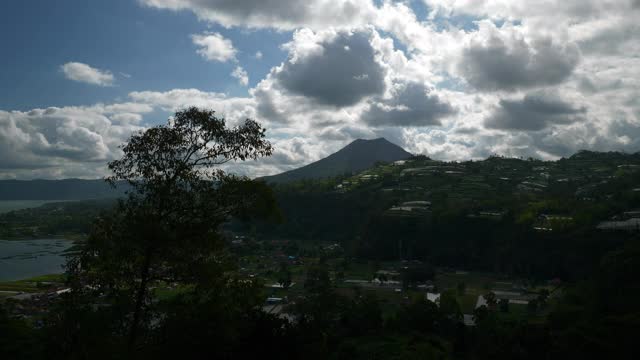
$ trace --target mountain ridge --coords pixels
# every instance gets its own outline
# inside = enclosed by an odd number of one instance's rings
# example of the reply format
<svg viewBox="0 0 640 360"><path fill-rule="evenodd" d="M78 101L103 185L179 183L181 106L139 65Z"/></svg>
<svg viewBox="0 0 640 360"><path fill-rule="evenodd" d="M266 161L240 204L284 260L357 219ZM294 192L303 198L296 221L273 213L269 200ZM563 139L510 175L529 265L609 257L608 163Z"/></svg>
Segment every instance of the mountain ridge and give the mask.
<svg viewBox="0 0 640 360"><path fill-rule="evenodd" d="M122 196L127 187L125 183L120 183L115 189L102 179L86 179L68 178L70 179L50 180L44 179L22 180L9 179L7 180L0 180L0 200L10 201L17 200L81 200L111 198L116 198Z"/></svg>
<svg viewBox="0 0 640 360"><path fill-rule="evenodd" d="M88 179L70 178L68 179L43 179L21 180L12 179L0 180L0 201L27 200L81 200L115 198L123 196L128 187L125 183L120 183L116 189L111 188L103 179ZM381 144L393 147L400 150L402 155L409 159L412 155L396 145L383 138L369 140L357 139L342 149L326 158L299 168L275 175L258 178L271 183L282 183L295 180L288 180L289 173L303 169L338 154L345 149L349 150L354 147L358 148L363 144ZM616 158L631 160L635 157L640 157L640 152L633 153L617 152L602 152L582 150L570 156L561 158L553 162L603 159ZM362 168L350 171L348 175L368 169L374 165L374 161ZM343 175L346 171L336 171L333 176ZM378 159L377 161L396 161L389 159ZM504 158L520 161L527 160L515 158ZM283 181L278 181L278 177L285 177ZM323 178L328 176L319 176Z"/></svg>

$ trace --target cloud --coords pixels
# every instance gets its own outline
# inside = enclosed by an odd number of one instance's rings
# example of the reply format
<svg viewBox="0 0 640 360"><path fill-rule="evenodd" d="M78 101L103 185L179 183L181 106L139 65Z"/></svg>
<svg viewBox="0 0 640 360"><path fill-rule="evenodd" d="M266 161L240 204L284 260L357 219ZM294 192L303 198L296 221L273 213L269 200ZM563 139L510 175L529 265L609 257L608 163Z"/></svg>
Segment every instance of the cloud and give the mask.
<svg viewBox="0 0 640 360"><path fill-rule="evenodd" d="M391 64L394 60L393 43L390 39L382 39L375 30L368 28L348 31L344 30L330 30L315 32L309 29L303 29L296 32L292 41L282 47L289 52L287 60L277 66L273 67L265 79L261 80L249 93L256 103L256 117L262 121L267 120L271 125L303 128L312 127L319 129L339 123L358 123L360 114L367 105L367 98L382 96L387 86L395 77ZM359 52L360 58L356 49L367 49Z"/></svg>
<svg viewBox="0 0 640 360"><path fill-rule="evenodd" d="M367 96L384 93L385 87L385 69L376 58L376 51L370 43L371 33L367 31L361 31L357 32L345 31L336 32L332 31L315 33L310 30L302 30L295 33L293 41L285 45L289 52L289 60L275 71L274 77L283 88L294 94L302 95L314 100L320 104L340 107L353 105Z"/></svg>
<svg viewBox="0 0 640 360"><path fill-rule="evenodd" d="M633 16L626 14L617 14L611 16L595 19L585 22L574 24L569 28L569 35L579 46L583 54L589 55L600 56L624 55L631 53L637 53L640 49L636 34L640 33L640 25ZM640 17L640 12L636 10L635 13Z"/></svg>
<svg viewBox="0 0 640 360"><path fill-rule="evenodd" d="M557 94L553 94L535 93L536 94L527 94L524 98L516 100L508 100L504 99L500 100L499 106L485 123L489 128L509 130L538 131L552 125L566 125L583 119L584 115L587 111L585 107L576 107L569 103L558 99Z"/></svg>
<svg viewBox="0 0 640 360"><path fill-rule="evenodd" d="M329 27L352 26L365 24L370 17L375 7L371 0L247 0L240 1L233 0L139 0L142 4L151 7L176 11L187 10L193 12L199 19L220 24L226 27L243 26L250 28L274 28L282 30L291 30L302 27L321 29Z"/></svg>
<svg viewBox="0 0 640 360"><path fill-rule="evenodd" d="M577 47L571 44L560 44L549 37L528 40L517 31L515 27L507 26L499 29L490 23L485 23L483 27L471 41L468 47L463 50L459 65L459 71L469 84L480 90L509 90L559 84L564 81L570 76L580 60L580 53Z"/></svg>
<svg viewBox="0 0 640 360"><path fill-rule="evenodd" d="M115 78L111 72L94 68L86 64L77 62L69 62L59 67L67 79L94 85L103 86L113 86Z"/></svg>
<svg viewBox="0 0 640 360"><path fill-rule="evenodd" d="M237 51L234 47L231 41L225 38L219 33L206 33L202 34L192 34L191 37L193 43L199 47L197 53L207 60L210 61L226 62L231 60L235 60Z"/></svg>
<svg viewBox="0 0 640 360"><path fill-rule="evenodd" d="M194 44L200 47L197 51L197 53L209 61L227 62L232 61L238 63L236 56L237 52L231 41L225 38L219 33L206 33L202 34L196 34L190 35ZM241 66L237 65L231 73L230 75L238 80L241 85L246 86L249 84L249 79L247 71Z"/></svg>
<svg viewBox="0 0 640 360"><path fill-rule="evenodd" d="M236 78L241 85L246 86L247 86L249 82L249 78L247 72L240 66L236 66L232 73L231 74L232 77Z"/></svg>
<svg viewBox="0 0 640 360"><path fill-rule="evenodd" d="M528 0L423 0L431 9L430 17L449 17L459 15L469 15L494 19L508 20L529 19L534 19L547 22L557 22L559 19L567 23L587 20L609 14L624 12L634 8L634 0L563 0L538 2L533 5Z"/></svg>
<svg viewBox="0 0 640 360"><path fill-rule="evenodd" d="M247 118L256 118L255 113L255 108L256 104L254 98L249 98L237 97L231 98L222 93L208 92L195 89L175 89L163 92L157 91L147 91L133 92L129 93L129 98L136 103L160 109L167 112L171 112L191 106L195 106L208 109L215 110L219 116L225 117L232 126L235 121L241 121Z"/></svg>
<svg viewBox="0 0 640 360"><path fill-rule="evenodd" d="M258 60L263 58L263 53L261 51L257 51L254 56L257 60L258 58Z"/></svg>
<svg viewBox="0 0 640 360"><path fill-rule="evenodd" d="M380 99L376 101L372 101L369 108L362 116L363 121L374 126L398 126L405 127L439 125L442 117L453 114L455 111L451 105L443 101L422 83L406 83L396 85L392 91L392 97L389 99Z"/></svg>
<svg viewBox="0 0 640 360"><path fill-rule="evenodd" d="M277 152L271 158L245 164L235 164L230 168L249 175L266 175L303 165L334 152L356 138L386 137L411 151L446 160L479 159L495 153L510 156L532 156L548 159L569 155L579 149L640 151L640 57L640 42L633 36L640 28L636 23L640 12L635 0L579 0L531 2L523 0L423 0L428 6L428 17L416 13L415 1L367 0L137 0L147 6L166 10L192 12L210 28L237 27L242 39L248 29L273 29L291 39L281 47L289 56L257 80L246 98L194 89L136 91L114 104L58 108L46 116L47 109L21 112L3 112L0 118L0 150L3 154L1 176L90 176L102 173L105 160L117 155L117 145L133 131L158 122L149 115L169 113L191 105L214 109L232 125L246 118L254 118L266 127ZM249 74L238 60L239 52L223 30L190 35L200 57L223 65L231 74L230 80L248 86ZM259 53L253 47L246 58L260 59L269 45L265 40ZM260 38L269 31L256 31L251 34Z"/></svg>
<svg viewBox="0 0 640 360"><path fill-rule="evenodd" d="M119 147L131 133L142 128L129 118L136 114L115 112L117 108L98 104L90 107L74 107L35 109L26 112L16 111L8 112L0 110L0 150L3 154L0 164L0 177L15 177L30 178L35 175L43 177L85 177L94 178L103 175L106 162L116 158L120 155Z"/></svg>
<svg viewBox="0 0 640 360"><path fill-rule="evenodd" d="M89 178L101 177L107 174L106 163L121 156L120 146L127 140L132 133L147 128L150 124L164 119L145 119L145 116L157 110L171 112L191 105L216 110L219 117L225 117L229 126L234 126L247 118L254 118L253 113L254 101L249 98L227 98L224 94L204 92L192 89L176 89L166 92L133 92L128 95L131 101L108 104L97 104L90 106L53 107L26 111L0 111L0 151L3 155L0 159L0 178L66 178L70 177Z"/></svg>

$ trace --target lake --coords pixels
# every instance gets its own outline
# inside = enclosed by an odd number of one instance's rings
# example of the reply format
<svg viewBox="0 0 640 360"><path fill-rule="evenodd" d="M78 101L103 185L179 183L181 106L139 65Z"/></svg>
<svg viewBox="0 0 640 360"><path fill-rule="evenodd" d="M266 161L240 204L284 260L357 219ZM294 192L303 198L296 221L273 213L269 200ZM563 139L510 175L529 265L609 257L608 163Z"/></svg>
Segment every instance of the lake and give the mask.
<svg viewBox="0 0 640 360"><path fill-rule="evenodd" d="M42 275L64 273L63 265L67 262L63 252L73 245L73 241L62 239L39 239L35 240L0 240L0 281L8 281L19 280Z"/></svg>

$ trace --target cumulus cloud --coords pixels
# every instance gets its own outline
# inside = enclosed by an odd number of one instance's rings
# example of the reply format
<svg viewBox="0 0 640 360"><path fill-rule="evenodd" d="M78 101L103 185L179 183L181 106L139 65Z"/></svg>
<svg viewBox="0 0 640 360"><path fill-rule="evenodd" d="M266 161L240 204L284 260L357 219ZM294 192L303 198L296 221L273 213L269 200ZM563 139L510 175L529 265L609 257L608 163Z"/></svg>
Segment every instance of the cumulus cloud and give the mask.
<svg viewBox="0 0 640 360"><path fill-rule="evenodd" d="M368 110L363 113L362 118L366 123L375 126L397 126L408 127L419 126L440 125L440 119L455 112L452 106L441 99L423 84L413 83L400 84L396 85L392 91L392 97L389 99L381 99L378 101L372 101Z"/></svg>
<svg viewBox="0 0 640 360"><path fill-rule="evenodd" d="M616 14L607 17L603 17L580 23L574 24L568 29L569 35L579 46L583 53L588 55L603 56L622 55L637 52L640 48L636 35L640 32L640 25L634 16L630 16L630 14ZM640 11L636 10L636 17L640 15ZM635 13L631 10L631 14Z"/></svg>
<svg viewBox="0 0 640 360"><path fill-rule="evenodd" d="M475 88L483 90L509 90L559 84L570 76L578 63L580 58L580 52L574 44L560 44L551 37L546 37L528 40L513 27L507 26L502 29L498 29L491 23L485 23L483 27L485 31L479 31L477 36L471 39L469 46L463 51L459 66L459 70L464 78Z"/></svg>
<svg viewBox="0 0 640 360"><path fill-rule="evenodd" d="M233 97L227 97L224 93L207 92L195 89L175 89L163 92L157 91L147 91L133 92L129 93L129 98L136 103L160 109L166 112L172 112L192 106L215 110L219 116L225 117L232 126L236 121L241 121L247 118L256 118L255 113L255 101L253 98Z"/></svg>
<svg viewBox="0 0 640 360"><path fill-rule="evenodd" d="M231 74L232 77L236 78L241 85L246 86L247 86L249 82L249 78L247 72L240 66L236 66L232 73Z"/></svg>
<svg viewBox="0 0 640 360"><path fill-rule="evenodd" d="M118 146L133 132L143 128L132 121L120 121L135 114L114 112L118 109L102 105L96 105L89 107L73 107L37 109L26 112L15 111L11 112L0 111L0 150L3 154L0 164L0 177L13 177L17 174L23 177L31 177L30 170L36 169L39 175L45 177L95 177L103 174L105 163L119 156L120 152Z"/></svg>
<svg viewBox="0 0 640 360"><path fill-rule="evenodd" d="M566 23L588 20L604 14L622 12L632 9L636 0L570 0L538 2L534 4L526 0L423 0L431 9L430 18L441 16L470 15L495 19L517 20L522 19L534 19L545 20L557 23L559 19Z"/></svg>
<svg viewBox="0 0 640 360"><path fill-rule="evenodd" d="M232 125L246 118L253 118L265 125L276 149L273 157L256 162L230 165L234 170L251 176L266 175L298 167L332 153L356 138L385 137L411 151L446 160L483 158L494 153L510 156L531 156L549 159L567 155L581 149L638 151L640 147L640 79L640 43L634 36L640 28L636 23L640 12L636 0L579 0L532 2L523 0L423 0L431 13L426 17L416 15L415 2L383 0L138 0L146 6L174 11L190 11L209 25L247 29L292 30L292 39L280 47L289 54L242 97L193 89L131 92L127 99L113 104L0 113L0 151L7 156L0 160L1 176L31 173L46 177L99 174L107 159L117 156L117 147L131 132L157 122L148 115L171 112L191 105L214 109ZM219 31L191 35L199 56L229 70L232 80L248 87L250 76L238 60L239 49ZM98 84L114 84L114 79L78 80ZM247 58L260 59L262 54L251 48Z"/></svg>
<svg viewBox="0 0 640 360"><path fill-rule="evenodd" d="M61 178L70 177L93 178L104 176L106 172L106 163L121 156L120 146L127 140L132 133L146 128L152 124L165 122L166 118L145 118L156 111L166 112L166 116L177 110L192 106L215 110L218 116L226 119L228 125L234 126L248 118L255 118L255 101L250 98L228 98L225 94L205 92L193 89L176 89L165 92L145 91L141 92L132 92L128 96L131 101L108 104L98 104L90 106L53 107L26 111L0 111L0 151L3 155L0 159L0 178Z"/></svg>
<svg viewBox="0 0 640 360"><path fill-rule="evenodd" d="M290 53L287 60L272 69L269 74L249 92L256 103L256 114L259 120L266 120L276 126L298 127L308 134L307 126L319 129L345 122L350 123L357 122L368 98L382 95L392 77L389 64L387 42L380 41L376 31L369 29L363 29L347 31L333 29L315 32L309 29L303 29L294 33L293 40L282 47Z"/></svg>
<svg viewBox="0 0 640 360"><path fill-rule="evenodd" d="M332 26L361 25L368 21L375 6L371 0L246 0L242 1L232 0L139 0L146 6L177 11L184 10L190 11L203 20L220 24L227 27L236 26L243 26L251 28L274 28L284 30L290 30L302 27L308 27L320 29Z"/></svg>
<svg viewBox="0 0 640 360"><path fill-rule="evenodd" d="M195 34L191 35L192 40L195 45L199 46L197 53L207 60L210 61L225 62L232 61L238 64L237 54L237 50L229 39L224 38L220 33L205 33L203 34ZM238 81L242 86L248 86L249 82L249 77L247 72L241 65L236 65L230 75Z"/></svg>
<svg viewBox="0 0 640 360"><path fill-rule="evenodd" d="M226 62L231 60L235 60L237 52L231 41L225 38L219 33L205 33L203 34L195 34L191 35L192 42L200 48L196 52L207 60L210 61Z"/></svg>
<svg viewBox="0 0 640 360"><path fill-rule="evenodd" d="M283 88L295 94L303 95L316 101L321 104L339 107L354 105L365 97L370 95L381 94L385 89L385 69L376 58L375 50L370 41L371 35L368 31L353 32L349 31L339 32L319 32L315 33L309 30L295 32L293 41L284 47L289 50L290 59L275 71L275 78Z"/></svg>
<svg viewBox="0 0 640 360"><path fill-rule="evenodd" d="M566 125L582 119L584 115L587 111L585 107L577 107L567 102L558 99L557 94L533 93L535 94L527 94L523 99L513 100L502 99L494 113L487 119L485 123L488 127L497 129L535 131L540 130L552 125Z"/></svg>
<svg viewBox="0 0 640 360"><path fill-rule="evenodd" d="M67 79L94 85L103 86L112 86L115 80L114 76L111 72L94 68L86 64L77 62L69 62L62 65L60 68Z"/></svg>

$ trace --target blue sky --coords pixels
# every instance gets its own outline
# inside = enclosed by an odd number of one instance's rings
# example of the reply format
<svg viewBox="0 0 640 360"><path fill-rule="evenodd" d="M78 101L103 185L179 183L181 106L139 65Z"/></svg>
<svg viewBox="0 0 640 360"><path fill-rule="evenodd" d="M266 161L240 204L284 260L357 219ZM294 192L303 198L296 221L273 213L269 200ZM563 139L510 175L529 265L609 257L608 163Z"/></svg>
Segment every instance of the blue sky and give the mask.
<svg viewBox="0 0 640 360"><path fill-rule="evenodd" d="M0 1L0 155L0 178L94 178L106 175L105 163L122 155L119 147L134 132L162 123L175 111L190 105L213 109L232 126L250 117L265 126L275 149L273 157L256 162L231 164L227 169L251 176L267 175L295 168L326 156L356 139L384 137L409 151L444 160L482 159L492 154L552 160L582 150L639 152L640 146L640 39L640 3L636 0L551 0L535 4L525 0L115 0L104 1L66 0Z"/></svg>
<svg viewBox="0 0 640 360"><path fill-rule="evenodd" d="M238 50L238 60L250 75L250 86L254 85L268 73L271 67L284 60L287 54L277 46L291 39L291 32L267 30L226 29L218 25L199 22L191 12L168 12L142 6L134 0L88 1L82 0L48 1L23 0L0 2L0 13L5 14L0 25L0 40L5 54L0 60L0 108L18 110L56 106L84 105L99 102L110 102L133 91L151 89L162 91L177 88L195 88L205 91L228 93L233 96L246 96L248 87L242 86L229 75L235 65L228 63L211 63L198 55L189 36L206 31L218 32L232 41ZM108 69L117 77L115 86L99 87L67 80L59 66L70 61L85 63L99 69ZM261 59L254 58L258 50L264 55Z"/></svg>

